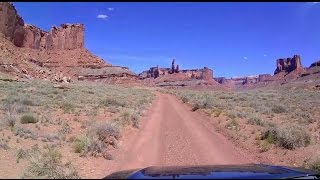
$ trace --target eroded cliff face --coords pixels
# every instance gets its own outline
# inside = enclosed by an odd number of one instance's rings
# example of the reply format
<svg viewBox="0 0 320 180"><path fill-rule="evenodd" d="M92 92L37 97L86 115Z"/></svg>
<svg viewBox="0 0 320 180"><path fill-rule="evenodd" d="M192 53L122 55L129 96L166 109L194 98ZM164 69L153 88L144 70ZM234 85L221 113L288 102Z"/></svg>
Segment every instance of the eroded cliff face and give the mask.
<svg viewBox="0 0 320 180"><path fill-rule="evenodd" d="M126 81L127 82L135 81L138 77L129 70L124 71L122 67L114 67L106 62L102 59L96 56L86 49L84 45L84 24L63 24L59 27L52 27L48 33L33 25L25 24L23 20L18 14L13 4L6 2L0 2L0 71L10 74L19 78L29 78L27 79L38 78L61 82L62 81L69 82L83 76L86 81L87 74L81 74L86 70L94 73L89 75L89 79L99 80L101 79L109 81L108 79L113 78L112 82Z"/></svg>
<svg viewBox="0 0 320 180"><path fill-rule="evenodd" d="M84 47L84 25L82 24L61 24L61 27L52 27L50 31L50 32L44 34L43 38L44 38L43 42L45 42L43 46L40 46L40 48L51 50L64 50L83 49Z"/></svg>
<svg viewBox="0 0 320 180"><path fill-rule="evenodd" d="M44 37L45 33L44 31L43 31L39 28L35 26L27 24L25 24L24 27L24 37L22 47L25 47L35 49L40 49L41 38Z"/></svg>
<svg viewBox="0 0 320 180"><path fill-rule="evenodd" d="M0 32L4 34L5 37L16 45L16 46L21 47L23 43L24 35L24 23L23 19L19 16L15 8L11 3L5 2L0 2Z"/></svg>
<svg viewBox="0 0 320 180"><path fill-rule="evenodd" d="M19 47L23 47L35 49L56 50L63 50L84 49L84 24L61 24L61 27L52 27L50 31L46 32L37 27L33 25L25 24L23 19L19 16L14 6L7 2L0 2L0 32L4 34L6 38L12 42L15 46Z"/></svg>
<svg viewBox="0 0 320 180"><path fill-rule="evenodd" d="M49 50L65 50L84 49L84 24L62 24L61 27L52 27L50 31L46 32L37 27L33 25L25 24L23 28L24 29L23 42L20 47L25 47L34 49Z"/></svg>

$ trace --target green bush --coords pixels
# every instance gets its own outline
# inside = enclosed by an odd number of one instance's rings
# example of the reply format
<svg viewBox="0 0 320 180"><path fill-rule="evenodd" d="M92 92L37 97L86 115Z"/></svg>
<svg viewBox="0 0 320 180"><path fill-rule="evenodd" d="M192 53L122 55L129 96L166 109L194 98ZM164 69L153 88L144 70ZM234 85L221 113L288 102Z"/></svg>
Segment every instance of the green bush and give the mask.
<svg viewBox="0 0 320 180"><path fill-rule="evenodd" d="M87 136L82 136L77 138L76 138L73 143L73 148L75 153L84 153L88 151L88 147L90 146L90 141Z"/></svg>
<svg viewBox="0 0 320 180"><path fill-rule="evenodd" d="M33 116L34 115L28 114L27 115L23 115L21 118L21 124L36 123L38 122L38 119Z"/></svg>

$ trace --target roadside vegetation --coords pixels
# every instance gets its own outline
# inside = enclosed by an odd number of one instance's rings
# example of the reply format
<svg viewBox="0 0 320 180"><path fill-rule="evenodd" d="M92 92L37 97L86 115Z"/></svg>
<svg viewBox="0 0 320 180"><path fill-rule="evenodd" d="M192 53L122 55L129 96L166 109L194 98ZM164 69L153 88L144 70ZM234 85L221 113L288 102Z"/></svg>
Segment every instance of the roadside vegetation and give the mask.
<svg viewBox="0 0 320 180"><path fill-rule="evenodd" d="M149 90L131 87L125 87L100 83L81 82L69 84L64 88L55 88L50 82L33 80L26 82L12 82L0 81L0 153L9 156L13 154L17 158L11 162L22 166L21 162L27 163L28 167L23 167L24 172L17 173L17 176L27 178L81 178L81 172L77 168L82 167L76 160L83 158L103 158L107 160L113 160L112 150L116 148L122 132L124 128L128 128L139 129L141 120L147 108L153 99L153 94ZM74 157L75 161L67 162L66 155ZM13 164L7 168L16 166L17 165Z"/></svg>
<svg viewBox="0 0 320 180"><path fill-rule="evenodd" d="M233 139L242 143L243 147L247 146L252 146L261 153L273 153L276 151L283 152L284 156L280 157L285 159L288 150L303 153L304 149L319 148L320 123L319 119L320 115L320 95L319 91L313 90L279 88L275 89L258 89L230 91L207 91L185 90L160 90L163 92L172 94L180 98L182 102L190 104L192 111L201 111L211 117L216 128L226 133ZM316 160L313 164L314 169L318 168ZM302 160L299 160L298 164L302 165Z"/></svg>

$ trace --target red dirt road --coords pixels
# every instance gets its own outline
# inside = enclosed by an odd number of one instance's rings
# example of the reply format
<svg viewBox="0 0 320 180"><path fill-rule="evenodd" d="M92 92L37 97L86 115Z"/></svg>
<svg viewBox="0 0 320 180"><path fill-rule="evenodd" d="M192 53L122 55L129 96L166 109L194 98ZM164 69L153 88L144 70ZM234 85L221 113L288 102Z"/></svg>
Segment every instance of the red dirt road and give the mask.
<svg viewBox="0 0 320 180"><path fill-rule="evenodd" d="M125 141L120 146L119 150L116 154L116 159L114 163L108 170L110 173L115 171L139 168L154 165L162 166L167 165L192 165L225 164L240 164L253 162L248 156L238 151L236 147L223 136L219 133L215 132L207 117L197 112L192 112L191 108L181 102L174 96L166 94L157 93L156 99L142 122L142 126L138 132L129 134L125 134Z"/></svg>

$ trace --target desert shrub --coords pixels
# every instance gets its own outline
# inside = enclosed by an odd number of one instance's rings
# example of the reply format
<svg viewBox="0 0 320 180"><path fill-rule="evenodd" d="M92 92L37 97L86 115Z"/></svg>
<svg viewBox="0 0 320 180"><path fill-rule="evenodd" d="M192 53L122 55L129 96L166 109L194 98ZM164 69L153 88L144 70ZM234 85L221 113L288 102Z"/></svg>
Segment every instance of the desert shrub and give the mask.
<svg viewBox="0 0 320 180"><path fill-rule="evenodd" d="M305 130L298 126L294 125L290 125L286 127L269 127L263 134L262 139L267 139L268 142L274 143L278 146L287 149L295 149L299 147L306 146L309 144L311 139L309 134L306 133Z"/></svg>
<svg viewBox="0 0 320 180"><path fill-rule="evenodd" d="M5 103L4 107L5 113L6 113L4 118L1 118L1 123L0 125L6 125L12 128L15 126L17 119L17 112L16 107L17 109L17 104L14 102L9 102Z"/></svg>
<svg viewBox="0 0 320 180"><path fill-rule="evenodd" d="M37 135L33 133L33 132L28 129L17 127L13 129L13 132L15 136L19 136L19 137L27 139L31 139L35 140L37 139Z"/></svg>
<svg viewBox="0 0 320 180"><path fill-rule="evenodd" d="M40 152L39 148L35 148L31 151L29 153L30 158L29 159L31 163L30 164L25 172L23 176L23 178L32 178L59 179L78 179L80 178L77 172L73 167L70 162L63 164L61 160L62 156L60 152L58 150L51 146L46 146L43 153L41 150Z"/></svg>
<svg viewBox="0 0 320 180"><path fill-rule="evenodd" d="M272 112L279 114L279 113L283 113L287 112L287 110L285 106L281 105L273 105L272 110L271 108Z"/></svg>
<svg viewBox="0 0 320 180"><path fill-rule="evenodd" d="M227 116L232 119L235 119L237 117L237 113L235 111L231 110L232 111L228 111Z"/></svg>
<svg viewBox="0 0 320 180"><path fill-rule="evenodd" d="M121 116L121 120L124 125L126 125L130 124L131 120L131 113L132 112L126 111L122 113Z"/></svg>
<svg viewBox="0 0 320 180"><path fill-rule="evenodd" d="M113 106L120 107L118 106L122 107L125 107L126 105L125 101L122 99L120 99L108 97L102 101L102 104L105 106Z"/></svg>
<svg viewBox="0 0 320 180"><path fill-rule="evenodd" d="M106 152L108 144L109 145L116 146L116 140L120 138L120 132L118 126L113 123L108 123L104 124L100 124L90 128L87 132L86 135L79 137L75 139L73 144L73 148L76 153L81 153L82 155L89 154L92 156L103 156Z"/></svg>
<svg viewBox="0 0 320 180"><path fill-rule="evenodd" d="M58 135L54 134L47 134L43 136L42 139L43 142L54 142L55 140L59 140L60 139Z"/></svg>
<svg viewBox="0 0 320 180"><path fill-rule="evenodd" d="M296 113L292 114L292 118L296 118L297 117L301 123L305 124L309 124L315 122L315 119L312 118L310 114L311 113L307 113L302 111L297 111L299 112L294 112Z"/></svg>
<svg viewBox="0 0 320 180"><path fill-rule="evenodd" d="M135 114L132 114L131 119L133 127L138 128L140 127L140 117L137 113L133 113Z"/></svg>
<svg viewBox="0 0 320 180"><path fill-rule="evenodd" d="M258 117L255 116L248 119L248 124L255 125L264 126L265 125L265 121L262 119Z"/></svg>
<svg viewBox="0 0 320 180"><path fill-rule="evenodd" d="M200 109L200 105L197 103L193 105L192 110L193 111L198 111L196 110Z"/></svg>
<svg viewBox="0 0 320 180"><path fill-rule="evenodd" d="M318 172L319 174L320 172L320 158L316 156L317 157L313 157L305 161L306 162L302 165L305 167L309 169L311 169Z"/></svg>
<svg viewBox="0 0 320 180"><path fill-rule="evenodd" d="M69 125L67 122L64 122L62 125L62 127L63 128L59 129L58 133L62 135L70 134L72 131L71 127Z"/></svg>
<svg viewBox="0 0 320 180"><path fill-rule="evenodd" d="M114 119L114 121L120 123L122 125L132 125L132 126L137 128L139 127L139 123L140 117L138 113L134 110L127 110L123 112L122 112L120 116L120 118Z"/></svg>
<svg viewBox="0 0 320 180"><path fill-rule="evenodd" d="M222 113L222 110L217 108L214 109L215 117L219 117Z"/></svg>
<svg viewBox="0 0 320 180"><path fill-rule="evenodd" d="M113 106L109 106L111 107L108 107L108 111L112 113L116 113L120 111L117 107Z"/></svg>
<svg viewBox="0 0 320 180"><path fill-rule="evenodd" d="M64 113L70 113L74 112L75 108L73 104L69 103L63 103L61 106L61 107L64 111Z"/></svg>
<svg viewBox="0 0 320 180"><path fill-rule="evenodd" d="M29 99L22 99L21 102L21 104L29 106L31 106L35 105L33 101Z"/></svg>
<svg viewBox="0 0 320 180"><path fill-rule="evenodd" d="M187 96L182 96L181 99L183 102L184 103L185 103L189 102L189 98L185 97Z"/></svg>
<svg viewBox="0 0 320 180"><path fill-rule="evenodd" d="M16 155L16 159L17 157L16 161L18 164L20 159L24 159L28 157L28 151L25 150L20 148L17 152Z"/></svg>
<svg viewBox="0 0 320 180"><path fill-rule="evenodd" d="M261 152L265 152L271 149L272 145L268 140L262 140L260 143L260 148Z"/></svg>
<svg viewBox="0 0 320 180"><path fill-rule="evenodd" d="M23 115L20 120L21 124L36 123L38 122L38 119L34 117L34 116L30 114L25 114L27 115Z"/></svg>
<svg viewBox="0 0 320 180"><path fill-rule="evenodd" d="M8 150L10 148L7 143L4 139L0 139L0 149Z"/></svg>
<svg viewBox="0 0 320 180"><path fill-rule="evenodd" d="M236 119L233 119L229 120L230 121L226 124L226 128L234 130L239 130L239 125Z"/></svg>
<svg viewBox="0 0 320 180"><path fill-rule="evenodd" d="M88 151L88 148L90 144L90 141L87 136L83 136L76 138L73 142L73 148L75 153L83 153Z"/></svg>
<svg viewBox="0 0 320 180"><path fill-rule="evenodd" d="M108 122L109 123L102 124L96 128L96 133L101 141L104 141L112 137L116 138L114 139L119 139L120 137L120 130L118 125L117 124Z"/></svg>
<svg viewBox="0 0 320 180"><path fill-rule="evenodd" d="M10 109L12 110L7 110L6 113L6 118L5 116L6 123L9 127L13 128L15 126L17 119L17 117L15 109Z"/></svg>

